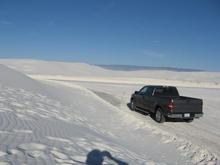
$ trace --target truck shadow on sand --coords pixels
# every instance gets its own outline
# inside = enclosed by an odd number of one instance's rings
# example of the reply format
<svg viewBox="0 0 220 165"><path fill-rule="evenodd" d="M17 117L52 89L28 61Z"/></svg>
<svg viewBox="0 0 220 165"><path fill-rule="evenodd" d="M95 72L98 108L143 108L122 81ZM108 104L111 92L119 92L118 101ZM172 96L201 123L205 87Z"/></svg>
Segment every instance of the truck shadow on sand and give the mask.
<svg viewBox="0 0 220 165"><path fill-rule="evenodd" d="M139 110L135 110L135 112L136 112L143 115L148 116L153 120L156 122L155 117L155 115L151 113L145 111L145 112ZM166 122L185 122L186 124L186 121L182 119L167 118L166 117ZM133 110L131 108L131 104L129 103L127 103L127 107L131 110Z"/></svg>

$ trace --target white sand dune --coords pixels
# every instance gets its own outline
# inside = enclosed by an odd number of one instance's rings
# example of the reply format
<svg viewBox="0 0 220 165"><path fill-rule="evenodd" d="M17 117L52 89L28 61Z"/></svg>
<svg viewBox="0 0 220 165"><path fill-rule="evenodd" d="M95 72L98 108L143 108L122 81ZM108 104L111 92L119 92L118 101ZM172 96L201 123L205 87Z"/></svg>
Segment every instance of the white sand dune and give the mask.
<svg viewBox="0 0 220 165"><path fill-rule="evenodd" d="M119 83L140 84L153 83L157 84L162 82L165 85L172 84L176 84L182 86L192 86L197 87L195 86L201 87L220 88L220 72L183 72L165 71L151 70L129 71L123 71L107 70L97 66L90 65L83 63L73 63L55 62L51 62L35 60L29 60L7 59L1 59L0 62L1 63L9 67L29 75L42 78L52 78L57 77L54 79L86 81L103 82Z"/></svg>
<svg viewBox="0 0 220 165"><path fill-rule="evenodd" d="M220 104L218 98L220 92L218 88L219 77L219 73L184 73L191 77L182 77L177 73L173 73L174 77L167 79L168 83L179 83L181 93L198 97L202 97L205 101L204 109L205 113L205 117L189 124L180 122L176 123L169 122L161 125L156 123L149 117L129 111L126 105L132 92L141 86L143 82L137 83L128 76L133 75L140 78L153 79L160 83L164 83L165 77L160 78L158 75L153 76L157 72L151 73L147 71L128 72L130 73L105 70L98 67L92 66L85 64L72 64L23 60L19 61L13 60L1 60L1 62L32 77L37 78L40 82L32 79L18 72L1 65L0 70L1 77L0 82L0 163L17 164L76 164L85 163L87 158L87 154L96 149L108 151L114 158L130 164L218 164L219 153L220 129L218 122L220 117L218 110ZM196 87L200 88L185 88L196 85L198 80L202 85ZM205 84L210 85L215 89L204 88ZM104 157L105 163L114 161ZM161 73L161 76L165 76L169 72ZM191 81L192 84L184 84ZM122 73L122 80L119 78ZM93 77L96 81L92 81ZM208 82L205 78L209 78Z"/></svg>

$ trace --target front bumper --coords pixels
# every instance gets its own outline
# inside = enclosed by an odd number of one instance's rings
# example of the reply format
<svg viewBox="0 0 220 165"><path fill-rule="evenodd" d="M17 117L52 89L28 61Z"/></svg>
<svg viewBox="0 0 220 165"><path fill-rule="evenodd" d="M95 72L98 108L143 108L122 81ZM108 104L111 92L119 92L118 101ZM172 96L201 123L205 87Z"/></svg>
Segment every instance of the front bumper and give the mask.
<svg viewBox="0 0 220 165"><path fill-rule="evenodd" d="M182 113L184 114L168 114L167 117L172 118L187 118L185 119L190 118L199 118L203 116L203 113L197 114L190 114L189 112L189 116L185 117L187 116L183 115L187 113Z"/></svg>

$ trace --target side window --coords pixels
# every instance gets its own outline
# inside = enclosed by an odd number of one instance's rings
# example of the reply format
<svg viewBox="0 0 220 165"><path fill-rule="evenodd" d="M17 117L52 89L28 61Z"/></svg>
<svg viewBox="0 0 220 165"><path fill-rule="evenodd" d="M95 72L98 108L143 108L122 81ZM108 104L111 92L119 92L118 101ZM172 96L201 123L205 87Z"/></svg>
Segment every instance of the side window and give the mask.
<svg viewBox="0 0 220 165"><path fill-rule="evenodd" d="M145 94L148 88L149 87L144 87L140 90L139 94L143 95L144 94Z"/></svg>
<svg viewBox="0 0 220 165"><path fill-rule="evenodd" d="M152 96L152 95L154 88L152 87L148 87L147 91L146 92L146 96Z"/></svg>
<svg viewBox="0 0 220 165"><path fill-rule="evenodd" d="M154 94L156 96L179 96L177 89L173 87L162 87L164 88L159 88L155 89Z"/></svg>
<svg viewBox="0 0 220 165"><path fill-rule="evenodd" d="M164 89L162 88L156 88L154 92L154 95L157 96L162 96L164 92Z"/></svg>

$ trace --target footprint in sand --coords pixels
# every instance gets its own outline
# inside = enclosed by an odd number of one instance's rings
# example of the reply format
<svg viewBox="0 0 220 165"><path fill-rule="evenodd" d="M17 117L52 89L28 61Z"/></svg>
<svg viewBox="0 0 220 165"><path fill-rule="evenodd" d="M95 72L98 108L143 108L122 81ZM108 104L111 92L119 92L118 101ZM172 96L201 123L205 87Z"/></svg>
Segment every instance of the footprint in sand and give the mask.
<svg viewBox="0 0 220 165"><path fill-rule="evenodd" d="M61 152L56 148L52 148L54 149L50 151L51 153L54 157L56 162L60 164L73 164L74 162L74 161L69 159L68 156Z"/></svg>
<svg viewBox="0 0 220 165"><path fill-rule="evenodd" d="M25 143L27 144L22 144L17 147L17 149L23 152L24 153L28 153L26 154L34 158L37 158L45 155L45 151L47 148L45 145L37 143Z"/></svg>
<svg viewBox="0 0 220 165"><path fill-rule="evenodd" d="M24 105L17 102L12 102L11 105L15 106L19 108L25 107L24 106Z"/></svg>
<svg viewBox="0 0 220 165"><path fill-rule="evenodd" d="M20 155L24 154L20 151L16 149L10 149L12 150L8 150L7 153L10 155Z"/></svg>
<svg viewBox="0 0 220 165"><path fill-rule="evenodd" d="M49 152L51 152L53 156L59 159L65 160L68 159L67 155L64 154L57 150L52 150Z"/></svg>
<svg viewBox="0 0 220 165"><path fill-rule="evenodd" d="M6 162L0 161L0 165L10 165L10 164Z"/></svg>
<svg viewBox="0 0 220 165"><path fill-rule="evenodd" d="M68 140L70 139L60 138L49 136L45 137L49 139L49 140L53 140L59 142L65 143L72 144L72 141Z"/></svg>
<svg viewBox="0 0 220 165"><path fill-rule="evenodd" d="M6 153L2 151L0 151L0 157L2 157L6 155Z"/></svg>
<svg viewBox="0 0 220 165"><path fill-rule="evenodd" d="M22 130L14 129L13 131L16 133L30 134L32 134L34 132L30 130Z"/></svg>

